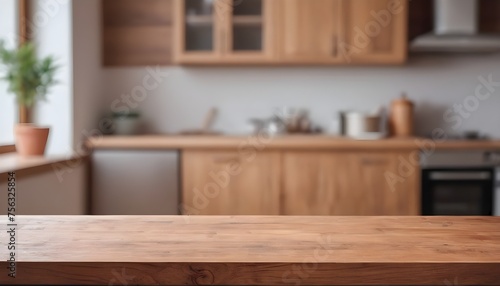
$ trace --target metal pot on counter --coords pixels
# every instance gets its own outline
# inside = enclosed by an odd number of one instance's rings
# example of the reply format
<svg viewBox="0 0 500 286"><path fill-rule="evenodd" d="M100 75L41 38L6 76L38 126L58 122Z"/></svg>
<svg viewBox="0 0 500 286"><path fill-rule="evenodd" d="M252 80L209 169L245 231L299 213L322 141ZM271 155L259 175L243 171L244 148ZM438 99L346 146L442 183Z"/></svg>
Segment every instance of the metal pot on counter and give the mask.
<svg viewBox="0 0 500 286"><path fill-rule="evenodd" d="M341 123L342 135L355 139L364 140L372 140L381 139L387 136L387 118L385 110L382 108L375 112L367 112L355 111L341 112Z"/></svg>

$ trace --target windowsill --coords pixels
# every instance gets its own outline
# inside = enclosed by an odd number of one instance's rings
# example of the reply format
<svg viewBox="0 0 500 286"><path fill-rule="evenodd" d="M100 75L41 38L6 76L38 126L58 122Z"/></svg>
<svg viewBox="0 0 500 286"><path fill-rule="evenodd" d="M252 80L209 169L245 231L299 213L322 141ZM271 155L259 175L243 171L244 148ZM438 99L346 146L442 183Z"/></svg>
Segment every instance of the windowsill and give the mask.
<svg viewBox="0 0 500 286"><path fill-rule="evenodd" d="M34 170L53 170L54 164L61 164L69 166L72 166L72 162L76 160L83 159L76 155L59 155L43 156L25 157L21 156L14 152L10 153L0 154L0 176L4 175L10 172L14 172Z"/></svg>
<svg viewBox="0 0 500 286"><path fill-rule="evenodd" d="M15 150L15 145L0 145L0 155L3 154L8 153L15 152L16 148Z"/></svg>

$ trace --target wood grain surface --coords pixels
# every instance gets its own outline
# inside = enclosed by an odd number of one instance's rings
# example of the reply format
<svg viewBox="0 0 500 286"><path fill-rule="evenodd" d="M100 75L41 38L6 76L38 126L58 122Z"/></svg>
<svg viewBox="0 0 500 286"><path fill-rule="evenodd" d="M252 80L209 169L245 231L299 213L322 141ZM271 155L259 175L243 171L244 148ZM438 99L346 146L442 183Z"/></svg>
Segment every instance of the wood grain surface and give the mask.
<svg viewBox="0 0 500 286"><path fill-rule="evenodd" d="M102 0L102 58L104 66L143 66L168 65L172 64L172 44L173 29L172 24L173 13L171 0L144 0L140 1L132 0L123 0L119 1L109 0Z"/></svg>
<svg viewBox="0 0 500 286"><path fill-rule="evenodd" d="M279 152L263 152L256 156L219 151L194 151L188 150L182 153L182 193L183 203L182 214L191 215L280 215L280 200L281 158Z"/></svg>
<svg viewBox="0 0 500 286"><path fill-rule="evenodd" d="M169 135L145 135L143 136L111 136L90 138L87 143L87 147L98 149L226 149L231 148L238 149L253 148L257 150L282 149L293 150L367 150L371 151L384 150L388 151L411 150L431 152L435 150L479 150L483 149L494 150L500 150L500 140L485 140L467 141L461 140L439 141L415 137L407 138L393 138L369 141L354 140L342 137L319 135L300 135L280 136L272 138L257 135L239 136L191 136Z"/></svg>
<svg viewBox="0 0 500 286"><path fill-rule="evenodd" d="M420 214L420 177L419 166L415 166L416 171L412 171L403 181L396 184L387 183L386 174L399 174L400 158L411 158L409 152L327 152L293 151L283 153L282 214L289 215L334 215L349 216L356 215L373 216L388 215L403 216Z"/></svg>
<svg viewBox="0 0 500 286"><path fill-rule="evenodd" d="M500 285L500 218L492 217L275 217L243 216L239 217L127 216L117 217L81 216L41 217L18 217L17 279L7 277L6 246L1 249L0 284L63 285ZM7 219L1 218L0 241L6 242Z"/></svg>
<svg viewBox="0 0 500 286"><path fill-rule="evenodd" d="M0 146L0 154L11 153L16 151L15 145L4 145Z"/></svg>

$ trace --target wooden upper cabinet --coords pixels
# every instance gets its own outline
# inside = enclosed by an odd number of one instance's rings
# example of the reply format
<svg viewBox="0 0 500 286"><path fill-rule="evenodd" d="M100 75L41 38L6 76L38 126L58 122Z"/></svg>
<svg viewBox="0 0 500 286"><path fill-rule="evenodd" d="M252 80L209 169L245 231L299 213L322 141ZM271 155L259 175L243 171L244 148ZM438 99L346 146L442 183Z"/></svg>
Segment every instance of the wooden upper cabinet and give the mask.
<svg viewBox="0 0 500 286"><path fill-rule="evenodd" d="M175 0L175 29L176 33L175 44L175 58L177 63L184 64L362 64L397 64L405 62L407 56L408 0Z"/></svg>
<svg viewBox="0 0 500 286"><path fill-rule="evenodd" d="M342 16L341 41L339 47L339 52L347 63L360 64L399 64L406 62L408 50L407 46L408 40L407 36L408 24L408 0L342 0Z"/></svg>
<svg viewBox="0 0 500 286"><path fill-rule="evenodd" d="M103 0L103 61L106 66L127 65L167 65L173 62L181 64L209 64L213 65L226 64L346 64L403 64L407 58L408 0L140 0Z"/></svg>
<svg viewBox="0 0 500 286"><path fill-rule="evenodd" d="M103 31L102 35L103 39L102 43L103 65L108 66L166 65L172 64L173 12L173 0L102 0Z"/></svg>
<svg viewBox="0 0 500 286"><path fill-rule="evenodd" d="M280 160L281 156L279 152L242 152L242 153L226 151L193 151L185 150L182 155L183 206L182 210L183 214L200 215L278 215L280 211Z"/></svg>
<svg viewBox="0 0 500 286"><path fill-rule="evenodd" d="M283 155L283 167L282 214L291 215L418 215L420 202L419 195L419 167L403 164L401 160L411 161L411 153L342 153L320 152L290 152Z"/></svg>
<svg viewBox="0 0 500 286"><path fill-rule="evenodd" d="M342 62L338 49L340 39L341 11L341 0L279 0L280 6L280 60L288 63L323 64L333 64Z"/></svg>
<svg viewBox="0 0 500 286"><path fill-rule="evenodd" d="M248 63L266 63L274 60L275 52L275 46L274 42L276 37L274 33L276 17L276 1L272 0L175 0L176 20L175 18L176 36L175 61L182 64L229 63L243 64Z"/></svg>

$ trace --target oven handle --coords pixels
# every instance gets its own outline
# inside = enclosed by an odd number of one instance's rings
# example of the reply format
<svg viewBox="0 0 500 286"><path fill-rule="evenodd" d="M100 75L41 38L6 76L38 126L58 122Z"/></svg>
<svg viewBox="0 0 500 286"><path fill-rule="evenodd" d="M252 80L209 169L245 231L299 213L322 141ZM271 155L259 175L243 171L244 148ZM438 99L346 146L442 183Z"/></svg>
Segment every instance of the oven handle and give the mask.
<svg viewBox="0 0 500 286"><path fill-rule="evenodd" d="M431 180L457 180L455 181L462 180L490 180L491 178L491 173L487 172L452 172L438 171L434 171L436 172L431 172L429 176Z"/></svg>

